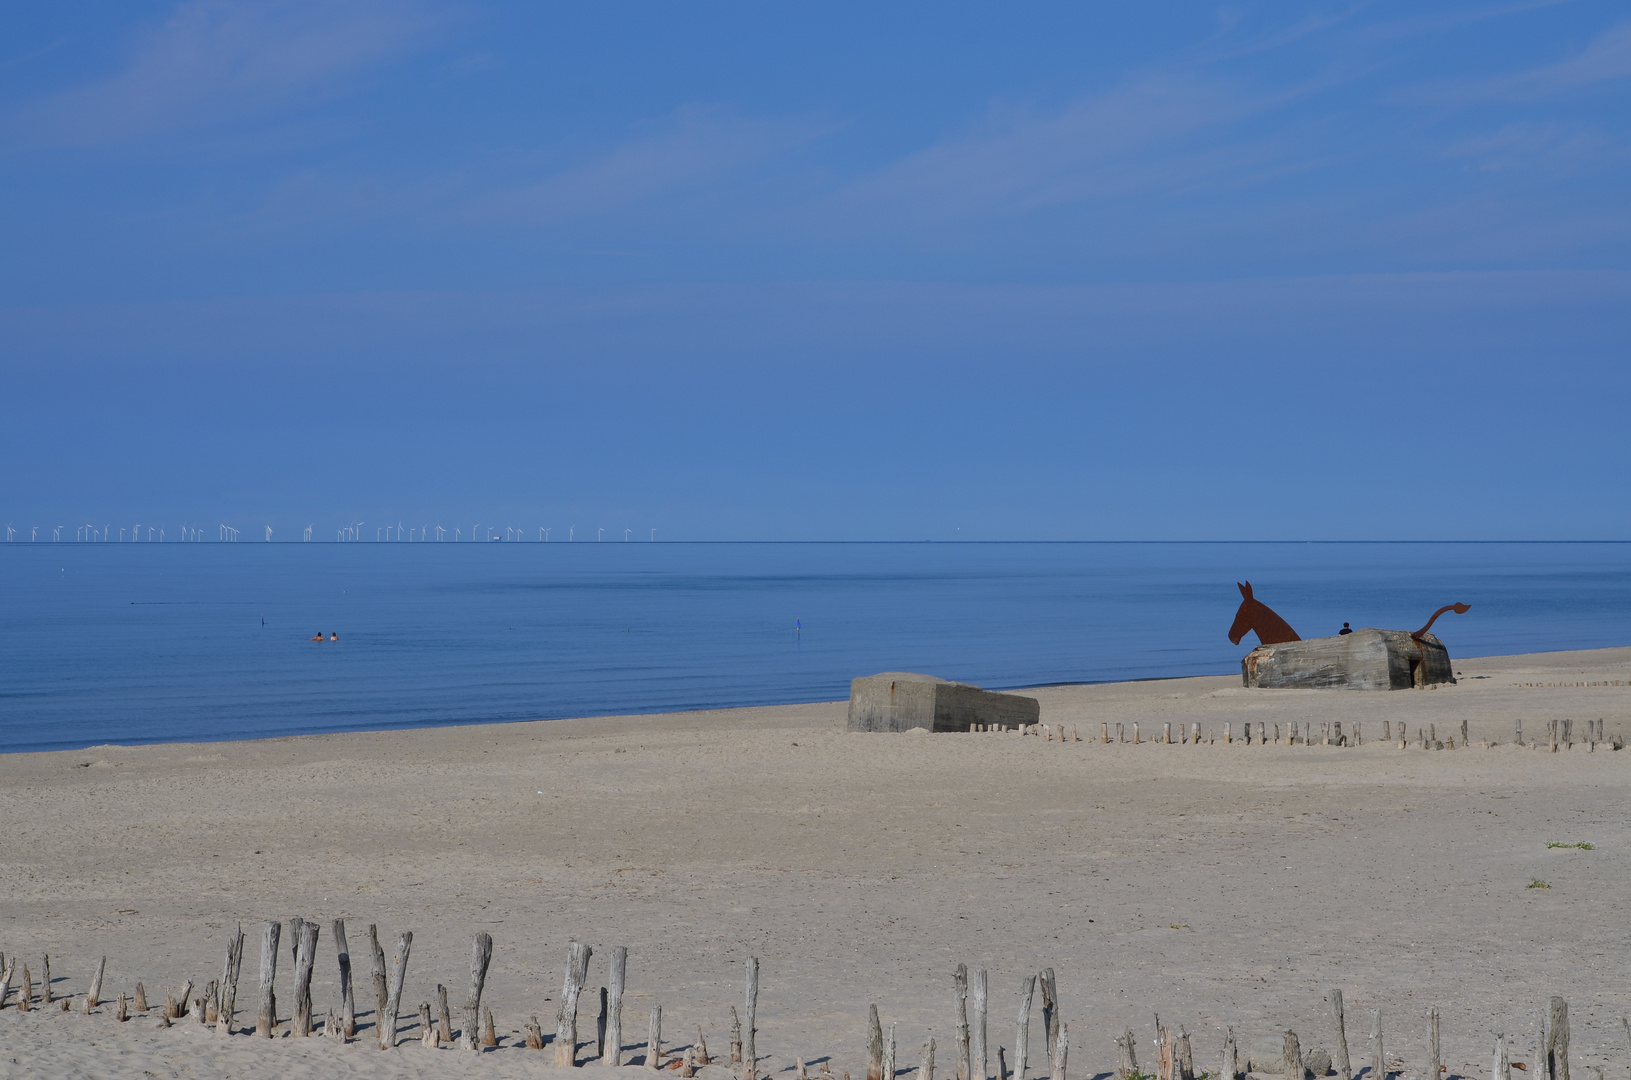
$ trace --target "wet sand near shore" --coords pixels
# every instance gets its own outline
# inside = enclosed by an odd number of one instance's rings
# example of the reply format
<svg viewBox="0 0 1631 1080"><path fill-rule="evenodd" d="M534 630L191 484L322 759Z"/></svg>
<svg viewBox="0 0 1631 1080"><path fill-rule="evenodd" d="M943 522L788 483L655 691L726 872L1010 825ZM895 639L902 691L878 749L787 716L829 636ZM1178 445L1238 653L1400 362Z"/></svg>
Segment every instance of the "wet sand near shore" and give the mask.
<svg viewBox="0 0 1631 1080"><path fill-rule="evenodd" d="M74 994L73 1012L0 1010L0 1076L510 1076L546 1072L553 1053L519 1049L521 1024L535 1013L550 1035L569 941L595 945L578 1031L589 1041L611 945L629 946L624 1058L642 1060L648 1011L661 1004L666 1042L683 1048L701 1027L716 1058L723 1054L747 956L760 957L760 1074L793 1070L796 1056L863 1078L868 1004L898 1026L900 1070L913 1066L931 1033L943 1077L954 1072L952 970L959 961L991 972L990 1046L1012 1048L1020 978L1048 966L1057 972L1073 1077L1096 1077L1116 1067L1115 1035L1131 1027L1151 1072L1153 1014L1192 1033L1197 1069L1214 1071L1226 1027L1247 1050L1294 1028L1304 1048L1331 1047L1325 993L1343 989L1355 1069L1368 1062L1370 1011L1381 1009L1388 1050L1412 1079L1425 1069L1427 1009L1438 1006L1449 1073L1486 1076L1496 1030L1524 1062L1547 996L1569 998L1574 1068L1622 1077L1631 1062L1620 1017L1631 1010L1631 752L1589 751L1582 741L1586 719L1631 737L1631 649L1457 660L1457 686L1397 693L1245 691L1236 676L1035 689L1045 722L1079 729L1083 743L1007 735L846 734L845 703L0 756L0 952L33 966L48 952L57 995ZM109 1004L84 1017L79 1001L99 956L108 956L105 1000L143 981L155 1007L167 988L218 978L228 932L241 921L249 941L238 998L240 1028L252 1026L261 921L299 916L323 923L312 995L319 1018L339 999L329 919L345 918L359 981L360 1040L219 1038L187 1020L155 1031L157 1009L120 1026ZM457 1015L475 931L496 941L487 990L503 1046L478 1056L417 1046L417 1006L446 983ZM414 930L399 1050L373 1051L365 941L372 922L389 950L398 930ZM1362 725L1364 745L1350 747L1224 745L1246 722ZM1099 744L1099 725L1137 722L1146 740L1166 723L1200 723L1212 745ZM1473 745L1442 752L1382 744L1381 723L1457 733L1465 718ZM1512 745L1516 720L1532 742L1558 717L1574 720L1575 746L1553 753ZM276 986L283 1016L294 999L287 940ZM1043 1071L1039 999L1031 1026L1031 1075Z"/></svg>

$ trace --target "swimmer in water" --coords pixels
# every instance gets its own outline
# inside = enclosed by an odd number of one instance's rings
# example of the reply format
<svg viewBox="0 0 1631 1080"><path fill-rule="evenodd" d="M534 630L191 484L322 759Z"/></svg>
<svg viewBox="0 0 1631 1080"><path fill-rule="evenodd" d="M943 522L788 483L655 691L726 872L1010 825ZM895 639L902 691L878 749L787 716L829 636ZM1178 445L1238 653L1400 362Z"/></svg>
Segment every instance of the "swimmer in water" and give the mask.
<svg viewBox="0 0 1631 1080"><path fill-rule="evenodd" d="M320 631L318 634L308 640L315 641L324 641L325 639L323 634Z"/></svg>
<svg viewBox="0 0 1631 1080"><path fill-rule="evenodd" d="M331 633L329 640L332 641L338 641L337 633Z"/></svg>

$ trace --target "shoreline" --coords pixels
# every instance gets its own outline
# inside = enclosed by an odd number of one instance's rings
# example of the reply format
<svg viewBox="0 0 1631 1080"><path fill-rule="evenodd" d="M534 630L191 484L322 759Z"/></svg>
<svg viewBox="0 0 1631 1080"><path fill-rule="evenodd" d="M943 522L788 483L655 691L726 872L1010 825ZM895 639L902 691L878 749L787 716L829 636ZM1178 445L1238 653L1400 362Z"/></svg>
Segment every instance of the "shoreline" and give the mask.
<svg viewBox="0 0 1631 1080"><path fill-rule="evenodd" d="M670 1041L683 1046L701 1026L715 1054L724 1049L746 957L760 957L759 1040L763 1074L792 1077L796 1055L862 1077L868 1005L898 1024L903 1068L932 1033L953 1061L950 971L959 962L991 971L992 1044L1010 1048L1020 976L1053 967L1071 1037L1071 1075L1086 1078L1115 1068L1114 1036L1131 1027L1147 1049L1151 1013L1191 1030L1198 1069L1211 1070L1229 1027L1243 1050L1293 1028L1306 1048L1328 1047L1325 992L1343 988L1353 1030L1381 1008L1391 1049L1416 1074L1427 1008L1441 1009L1445 1062L1459 1075L1485 1075L1492 1029L1510 1033L1517 1059L1549 994L1569 998L1575 1068L1623 1069L1624 948L1631 943L1631 755L1574 748L1553 754L1511 745L1514 719L1532 741L1545 718L1604 719L1609 734L1631 734L1631 687L1520 687L1515 683L1631 680L1631 648L1459 660L1460 684L1430 691L1245 691L1237 675L1036 688L1045 722L1071 725L1197 723L1363 723L1360 747L1062 743L1011 734L846 734L845 702L0 755L8 830L0 852L0 951L32 963L49 953L58 993L81 995L99 956L108 957L105 1002L144 980L149 999L218 977L227 934L241 922L251 943L239 991L240 1027L252 1016L260 920L304 917L322 925L312 994L319 1019L338 998L330 919L347 920L362 1012L368 1011L366 927L416 932L403 1006L403 1043L416 1036L416 1006L445 984L457 1008L476 931L496 941L487 992L503 1046L480 1056L405 1046L394 1055L312 1040L203 1037L189 1021L159 1032L152 1017L119 1026L105 1003L95 1016L0 1009L1 1076L160 1073L339 1076L532 1075L551 1057L515 1046L527 1018L554 1014L568 941L595 946L578 1031L589 1038L610 947L629 947L628 1046L644 1041L646 1010L661 1004ZM1473 748L1401 751L1370 736L1381 721L1457 731L1467 719ZM276 975L282 1021L294 999L287 951ZM1033 1011L1033 1076L1041 1041Z"/></svg>
<svg viewBox="0 0 1631 1080"><path fill-rule="evenodd" d="M340 738L415 732L448 732L473 729L501 729L517 725L655 721L691 717L724 717L762 713L768 710L799 710L827 706L846 707L847 698L829 700L729 706L711 708L499 721L461 721L405 727L362 728L343 731L200 741L159 740L129 743L103 743L49 750L26 750L0 753L0 759L39 754L80 754L103 749L133 749L149 747L219 747L225 745L275 743L287 740ZM1623 654L1631 656L1631 645L1589 649L1507 654L1452 659L1452 665L1530 661L1530 666L1543 669L1550 666L1586 670L1605 664L1613 666ZM1196 680L1240 680L1237 673L1166 676L1095 682L1059 682L1009 687L993 685L982 688L1003 692L1054 697L1050 692L1107 688L1181 684ZM1409 691L1306 691L1256 690L1252 693L1401 694Z"/></svg>

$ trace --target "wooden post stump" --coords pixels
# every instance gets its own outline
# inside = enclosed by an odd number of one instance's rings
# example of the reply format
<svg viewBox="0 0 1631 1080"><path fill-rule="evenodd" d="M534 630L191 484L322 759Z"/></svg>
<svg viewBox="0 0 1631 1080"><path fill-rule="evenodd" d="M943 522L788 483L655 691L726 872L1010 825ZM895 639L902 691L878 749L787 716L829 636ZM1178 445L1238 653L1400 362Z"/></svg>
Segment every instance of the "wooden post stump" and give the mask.
<svg viewBox="0 0 1631 1080"><path fill-rule="evenodd" d="M474 1052L479 1051L477 1025L485 981L491 959L493 944L491 936L484 932L476 934L473 941L470 990L464 1008L464 1014L461 1029L461 1044L463 1049ZM621 1003L621 968L617 971L618 1009ZM619 1041L621 1036L619 1027Z"/></svg>
<svg viewBox="0 0 1631 1080"><path fill-rule="evenodd" d="M438 983L436 989L437 1000L436 1004L437 1010L436 1018L438 1027L437 1032L440 1043L452 1046L452 1035L451 1020L446 986Z"/></svg>
<svg viewBox="0 0 1631 1080"><path fill-rule="evenodd" d="M1028 1061L1028 1044L1030 1015L1037 978L1034 974L1026 977L1022 983L1021 998L1016 1027L1014 1067L1011 1080L1024 1080Z"/></svg>
<svg viewBox="0 0 1631 1080"><path fill-rule="evenodd" d="M391 986L381 1032L382 1048L389 1049L396 1045L396 1032L413 935L412 931L404 931L398 937Z"/></svg>
<svg viewBox="0 0 1631 1080"><path fill-rule="evenodd" d="M1219 1076L1221 1080L1237 1080L1239 1073L1238 1050L1233 1030L1229 1028L1226 1033L1222 1054Z"/></svg>
<svg viewBox="0 0 1631 1080"><path fill-rule="evenodd" d="M1051 1063L1050 1080L1066 1080L1066 1070L1068 1051L1068 1027L1060 1021L1051 1056Z"/></svg>
<svg viewBox="0 0 1631 1080"><path fill-rule="evenodd" d="M1345 1030L1344 1005L1342 991L1338 988L1333 988L1328 996L1333 1027L1333 1046L1332 1063L1339 1080L1353 1080Z"/></svg>
<svg viewBox="0 0 1631 1080"><path fill-rule="evenodd" d="M281 923L275 920L268 920L264 925L261 958L260 981L260 995L255 1034L268 1038L272 1037L277 1024L275 996L273 986L278 956L278 948L281 931Z"/></svg>
<svg viewBox="0 0 1631 1080"><path fill-rule="evenodd" d="M915 1080L934 1080L935 1065L934 1061L935 1049L935 1040L931 1037L924 1045L919 1069Z"/></svg>
<svg viewBox="0 0 1631 1080"><path fill-rule="evenodd" d="M376 1039L381 1049L387 1048L385 1026L385 1015L389 1007L389 994L387 969L383 950L379 943L376 924L370 924L369 933L371 968L371 977L375 998L375 1017ZM394 1031L391 1038L394 1044Z"/></svg>
<svg viewBox="0 0 1631 1080"><path fill-rule="evenodd" d="M988 973L986 969L977 969L972 973L971 994L974 1012L970 1056L971 1065L975 1070L975 1080L989 1080L987 1039L988 985Z"/></svg>
<svg viewBox="0 0 1631 1080"><path fill-rule="evenodd" d="M1569 1053L1570 1031L1567 1002L1561 996L1552 996L1550 1000L1546 1018L1544 1051L1542 1057L1544 1080L1569 1080Z"/></svg>
<svg viewBox="0 0 1631 1080"><path fill-rule="evenodd" d="M1046 1060L1051 1061L1053 1057L1060 1019L1060 1011L1054 970L1050 967L1042 970L1038 977L1042 994L1044 1031L1046 1054Z"/></svg>
<svg viewBox="0 0 1631 1080"><path fill-rule="evenodd" d="M1381 1017L1380 1010L1374 1010L1370 1035L1372 1063L1371 1071L1367 1080L1387 1080L1386 1064L1384 1054Z"/></svg>
<svg viewBox="0 0 1631 1080"><path fill-rule="evenodd" d="M1288 1030L1284 1034L1284 1042L1282 1062L1282 1072L1285 1080L1304 1080L1304 1071L1299 1041L1294 1031Z"/></svg>
<svg viewBox="0 0 1631 1080"><path fill-rule="evenodd" d="M577 1017L578 1000L587 976L588 963L592 952L589 946L572 941L564 974L562 999L558 1008L554 1061L556 1067L576 1067Z"/></svg>
<svg viewBox="0 0 1631 1080"><path fill-rule="evenodd" d="M646 1063L647 1067L653 1070L658 1070L662 1068L664 1056L662 1046L661 1026L662 1022L662 1010L661 1005L653 1008L649 1018Z"/></svg>
<svg viewBox="0 0 1631 1080"><path fill-rule="evenodd" d="M627 947L617 946L612 949L610 960L609 980L610 984L607 1008L607 1021L601 1062L614 1067L621 1065L622 1033L621 1019L626 980Z"/></svg>
<svg viewBox="0 0 1631 1080"><path fill-rule="evenodd" d="M745 996L746 1025L744 1033L743 1056L743 1080L757 1080L756 1029L756 1004L759 981L759 961L757 957L750 957L746 963Z"/></svg>
<svg viewBox="0 0 1631 1080"><path fill-rule="evenodd" d="M293 1025L293 1034L298 1037L309 1037L312 1026L312 1001L310 987L319 928L315 922L302 922L299 926L299 938L296 951L295 986L295 1015Z"/></svg>
<svg viewBox="0 0 1631 1080"><path fill-rule="evenodd" d="M882 1080L883 1074L884 1039L878 1011L876 1004L871 1004L869 1009L867 1048L867 1067L866 1076L867 1080Z"/></svg>
<svg viewBox="0 0 1631 1080"><path fill-rule="evenodd" d="M1428 1019L1428 1030L1429 1056L1427 1074L1429 1080L1438 1080L1442 1071L1439 1034L1440 1020L1438 1009L1434 1007L1429 1010Z"/></svg>
<svg viewBox="0 0 1631 1080"><path fill-rule="evenodd" d="M106 956L102 956L92 977L86 998L86 1011L98 1007L101 1002L101 995L106 965Z"/></svg>
<svg viewBox="0 0 1631 1080"><path fill-rule="evenodd" d="M955 970L953 975L955 1008L955 1038L958 1058L957 1063L956 1080L971 1080L969 1023L967 1014L968 974L966 965L960 963Z"/></svg>
<svg viewBox="0 0 1631 1080"><path fill-rule="evenodd" d="M340 1022L343 1029L343 1039L354 1037L356 1029L354 992L350 957L345 925L343 919L333 919L331 925L331 933L335 940L337 952L341 994Z"/></svg>

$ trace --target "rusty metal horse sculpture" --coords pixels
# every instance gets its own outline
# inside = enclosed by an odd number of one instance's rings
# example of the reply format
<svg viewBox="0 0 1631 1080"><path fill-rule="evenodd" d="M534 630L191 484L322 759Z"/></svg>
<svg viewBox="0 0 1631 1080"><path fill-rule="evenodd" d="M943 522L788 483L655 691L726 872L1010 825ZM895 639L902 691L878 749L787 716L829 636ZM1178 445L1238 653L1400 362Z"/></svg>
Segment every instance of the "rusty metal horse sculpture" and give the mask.
<svg viewBox="0 0 1631 1080"><path fill-rule="evenodd" d="M1261 645L1270 645L1303 640L1285 620L1266 605L1254 598L1250 582L1237 583L1243 599L1228 634L1231 643L1237 645L1247 632L1256 632ZM1439 616L1451 611L1465 615L1471 606L1463 603L1455 603L1438 609L1423 627L1409 636L1420 643Z"/></svg>

